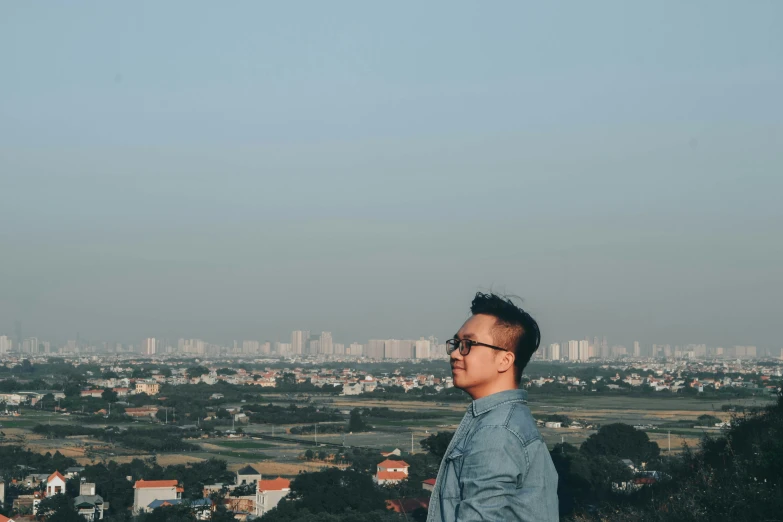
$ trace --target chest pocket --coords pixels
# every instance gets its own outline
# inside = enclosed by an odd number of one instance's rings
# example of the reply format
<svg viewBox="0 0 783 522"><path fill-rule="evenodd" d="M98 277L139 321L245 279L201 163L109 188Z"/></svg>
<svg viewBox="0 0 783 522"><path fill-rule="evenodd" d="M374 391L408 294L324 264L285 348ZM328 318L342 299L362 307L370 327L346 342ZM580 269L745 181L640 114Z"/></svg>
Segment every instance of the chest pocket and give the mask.
<svg viewBox="0 0 783 522"><path fill-rule="evenodd" d="M449 454L444 457L445 463L445 479L441 491L441 495L443 499L461 499L461 490L459 476L460 478L463 461L463 450L455 448Z"/></svg>

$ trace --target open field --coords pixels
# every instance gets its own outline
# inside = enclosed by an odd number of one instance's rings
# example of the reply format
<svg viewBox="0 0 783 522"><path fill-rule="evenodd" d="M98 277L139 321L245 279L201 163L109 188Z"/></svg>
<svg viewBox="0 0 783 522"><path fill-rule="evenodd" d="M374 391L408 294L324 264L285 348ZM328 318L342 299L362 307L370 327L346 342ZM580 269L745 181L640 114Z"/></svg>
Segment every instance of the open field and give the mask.
<svg viewBox="0 0 783 522"><path fill-rule="evenodd" d="M438 403L410 401L390 401L370 400L353 397L337 397L322 405L344 411L357 407L386 407L395 411L432 412L432 417L425 419L371 419L374 431L363 433L293 435L286 433L293 425L250 424L242 427L247 435L270 435L306 440L307 444L295 441L213 438L192 441L200 447L195 452L156 455L158 462L164 464L184 463L214 457L224 459L233 467L253 461L264 474L294 475L300 471L319 469L332 463L304 462L301 457L307 449L334 453L334 446L315 447L315 443L390 449L397 447L406 451L422 452L420 441L435 432L455 430L470 402ZM590 424L607 424L616 422L657 425L678 420L694 420L702 414L714 415L722 420L730 420L731 414L721 411L721 405L760 406L770 403L761 399L713 401L690 397L668 396L649 396L637 397L608 395L538 396L533 388L529 395L529 406L534 416L559 414ZM21 417L0 417L0 431L6 433L2 443L21 444L33 451L42 453L58 451L84 464L104 460L129 461L134 458L146 458L149 454L87 437L70 437L66 439L46 439L30 431L37 424L80 424L84 417L56 415L47 412L25 411ZM671 452L681 451L683 443L696 447L704 434L701 430L677 427L671 429L649 430L647 435L665 451L669 449L669 432L671 432ZM594 430L541 428L541 433L550 448L562 441L579 446ZM131 423L134 428L151 427L151 423ZM85 424L96 428L102 424ZM279 404L289 404L284 400L279 400ZM707 435L719 435L711 430Z"/></svg>

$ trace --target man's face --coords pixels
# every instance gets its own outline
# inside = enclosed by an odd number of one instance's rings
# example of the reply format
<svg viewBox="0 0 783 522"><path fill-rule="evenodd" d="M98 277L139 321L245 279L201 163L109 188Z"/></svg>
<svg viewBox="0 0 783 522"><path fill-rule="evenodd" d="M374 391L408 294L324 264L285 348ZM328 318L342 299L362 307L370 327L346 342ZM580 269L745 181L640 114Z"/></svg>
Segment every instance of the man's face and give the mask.
<svg viewBox="0 0 783 522"><path fill-rule="evenodd" d="M450 356L454 386L467 392L471 395L487 385L493 383L498 377L498 368L497 357L505 353L480 345L474 345L467 356L461 355L457 349ZM460 339L470 339L475 341L505 348L505 346L498 345L492 334L492 330L496 323L496 318L490 315L478 314L470 317L463 325L455 336Z"/></svg>

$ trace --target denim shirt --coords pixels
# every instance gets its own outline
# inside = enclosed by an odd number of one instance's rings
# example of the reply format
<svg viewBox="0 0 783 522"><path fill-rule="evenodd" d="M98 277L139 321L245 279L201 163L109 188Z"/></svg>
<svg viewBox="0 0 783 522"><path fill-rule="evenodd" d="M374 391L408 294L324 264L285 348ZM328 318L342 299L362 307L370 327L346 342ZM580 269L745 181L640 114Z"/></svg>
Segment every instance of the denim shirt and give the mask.
<svg viewBox="0 0 783 522"><path fill-rule="evenodd" d="M516 521L555 522L559 519L557 490L558 476L546 446L526 405L527 391L514 389L501 392L475 400L469 406L442 460L429 506L427 522Z"/></svg>

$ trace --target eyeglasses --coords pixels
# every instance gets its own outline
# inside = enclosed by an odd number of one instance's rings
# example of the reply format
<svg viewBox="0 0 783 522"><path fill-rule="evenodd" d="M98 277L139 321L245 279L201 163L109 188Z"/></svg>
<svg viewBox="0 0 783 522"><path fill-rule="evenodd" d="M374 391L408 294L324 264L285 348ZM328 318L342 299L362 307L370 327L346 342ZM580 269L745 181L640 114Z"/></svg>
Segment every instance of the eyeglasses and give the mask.
<svg viewBox="0 0 783 522"><path fill-rule="evenodd" d="M467 356L470 352L471 348L476 345L483 346L496 350L503 351L509 351L507 349L483 343L469 339L460 339L454 338L446 341L447 347L447 354L451 354L457 349L462 356Z"/></svg>

